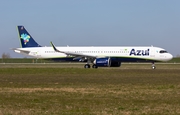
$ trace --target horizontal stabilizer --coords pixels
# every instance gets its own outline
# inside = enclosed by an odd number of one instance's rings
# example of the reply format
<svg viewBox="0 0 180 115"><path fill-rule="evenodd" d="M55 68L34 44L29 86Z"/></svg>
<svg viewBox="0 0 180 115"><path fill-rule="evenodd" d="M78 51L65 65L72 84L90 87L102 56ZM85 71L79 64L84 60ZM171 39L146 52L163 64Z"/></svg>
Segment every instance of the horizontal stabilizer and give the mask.
<svg viewBox="0 0 180 115"><path fill-rule="evenodd" d="M17 49L18 48L13 48L11 49L15 51L14 52L18 53L29 54L30 52L31 51Z"/></svg>

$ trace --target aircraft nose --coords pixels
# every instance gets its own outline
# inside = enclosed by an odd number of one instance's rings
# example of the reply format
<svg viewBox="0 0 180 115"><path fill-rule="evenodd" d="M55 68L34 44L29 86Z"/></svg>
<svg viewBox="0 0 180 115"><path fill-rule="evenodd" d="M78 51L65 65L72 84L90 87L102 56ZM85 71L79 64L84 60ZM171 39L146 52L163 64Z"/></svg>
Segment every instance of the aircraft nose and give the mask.
<svg viewBox="0 0 180 115"><path fill-rule="evenodd" d="M168 58L170 61L173 57L173 55L171 54L170 55L169 53Z"/></svg>

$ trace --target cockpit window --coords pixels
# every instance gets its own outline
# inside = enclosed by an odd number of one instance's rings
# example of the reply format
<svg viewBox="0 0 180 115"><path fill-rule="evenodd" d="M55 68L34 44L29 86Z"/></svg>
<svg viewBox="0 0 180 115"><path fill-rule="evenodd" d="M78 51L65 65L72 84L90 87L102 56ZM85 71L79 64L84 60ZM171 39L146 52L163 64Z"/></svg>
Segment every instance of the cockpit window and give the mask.
<svg viewBox="0 0 180 115"><path fill-rule="evenodd" d="M164 50L160 50L160 53L168 53L168 52Z"/></svg>

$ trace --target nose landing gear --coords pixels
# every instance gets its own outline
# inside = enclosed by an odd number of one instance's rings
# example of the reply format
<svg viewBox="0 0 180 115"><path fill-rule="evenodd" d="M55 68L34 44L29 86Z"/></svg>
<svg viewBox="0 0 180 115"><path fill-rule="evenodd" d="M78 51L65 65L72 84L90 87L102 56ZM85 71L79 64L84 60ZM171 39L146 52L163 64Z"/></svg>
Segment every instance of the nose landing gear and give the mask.
<svg viewBox="0 0 180 115"><path fill-rule="evenodd" d="M152 69L156 69L156 67L153 61L152 63Z"/></svg>

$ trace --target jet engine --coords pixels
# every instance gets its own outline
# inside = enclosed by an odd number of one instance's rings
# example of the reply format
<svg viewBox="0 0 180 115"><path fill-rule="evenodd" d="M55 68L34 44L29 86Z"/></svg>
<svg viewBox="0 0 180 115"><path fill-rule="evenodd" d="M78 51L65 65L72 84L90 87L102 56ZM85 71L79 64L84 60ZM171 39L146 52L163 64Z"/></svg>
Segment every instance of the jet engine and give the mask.
<svg viewBox="0 0 180 115"><path fill-rule="evenodd" d="M98 67L120 67L121 66L121 62L118 61L118 60L111 58L97 58L94 60L94 64Z"/></svg>

